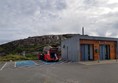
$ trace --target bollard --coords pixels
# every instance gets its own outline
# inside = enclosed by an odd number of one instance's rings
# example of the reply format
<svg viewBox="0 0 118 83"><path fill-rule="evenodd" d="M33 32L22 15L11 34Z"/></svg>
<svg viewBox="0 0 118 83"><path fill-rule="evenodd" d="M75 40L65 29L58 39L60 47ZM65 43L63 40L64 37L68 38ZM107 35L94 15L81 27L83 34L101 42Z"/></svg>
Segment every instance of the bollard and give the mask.
<svg viewBox="0 0 118 83"><path fill-rule="evenodd" d="M100 63L100 54L98 57L98 63Z"/></svg>
<svg viewBox="0 0 118 83"><path fill-rule="evenodd" d="M116 63L117 61L117 55L116 57Z"/></svg>
<svg viewBox="0 0 118 83"><path fill-rule="evenodd" d="M98 63L100 63L100 60L98 58Z"/></svg>

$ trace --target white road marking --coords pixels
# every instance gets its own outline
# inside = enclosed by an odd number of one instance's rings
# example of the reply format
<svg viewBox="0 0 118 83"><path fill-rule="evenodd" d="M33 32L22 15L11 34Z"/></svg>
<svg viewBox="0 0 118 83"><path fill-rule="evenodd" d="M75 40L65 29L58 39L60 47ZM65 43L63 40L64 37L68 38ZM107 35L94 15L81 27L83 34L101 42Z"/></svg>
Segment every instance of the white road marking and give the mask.
<svg viewBox="0 0 118 83"><path fill-rule="evenodd" d="M34 65L39 65L34 61L32 61L36 64Z"/></svg>
<svg viewBox="0 0 118 83"><path fill-rule="evenodd" d="M0 70L0 71L4 69L3 68L7 65L7 61L2 67Z"/></svg>
<svg viewBox="0 0 118 83"><path fill-rule="evenodd" d="M16 67L16 63L15 61L14 67Z"/></svg>

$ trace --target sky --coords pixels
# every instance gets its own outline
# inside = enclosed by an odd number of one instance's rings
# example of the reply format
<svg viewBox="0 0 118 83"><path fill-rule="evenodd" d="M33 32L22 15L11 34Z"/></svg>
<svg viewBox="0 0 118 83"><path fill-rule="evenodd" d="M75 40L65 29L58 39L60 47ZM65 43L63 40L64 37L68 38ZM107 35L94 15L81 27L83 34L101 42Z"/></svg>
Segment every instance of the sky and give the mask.
<svg viewBox="0 0 118 83"><path fill-rule="evenodd" d="M118 32L117 34L118 28L118 0L0 0L0 44L8 42L14 40L21 39L34 36L46 35L53 34L57 34L76 33L81 34L81 28L84 27L85 27L85 34L87 34L93 36L97 36L114 37L118 37Z"/></svg>

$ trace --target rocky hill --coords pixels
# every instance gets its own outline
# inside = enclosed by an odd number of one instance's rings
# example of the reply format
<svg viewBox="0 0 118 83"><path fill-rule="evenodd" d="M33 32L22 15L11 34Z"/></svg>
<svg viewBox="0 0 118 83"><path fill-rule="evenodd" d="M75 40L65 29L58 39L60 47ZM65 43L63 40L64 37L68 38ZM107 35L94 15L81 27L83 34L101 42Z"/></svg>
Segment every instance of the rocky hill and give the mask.
<svg viewBox="0 0 118 83"><path fill-rule="evenodd" d="M43 47L48 45L59 46L61 42L61 40L63 40L69 38L73 36L77 35L79 34L65 34L61 35L46 35L42 36L28 37L29 38L14 41L1 45L0 46L0 55L3 55L13 53L20 53L24 51L31 52L38 51L42 51Z"/></svg>

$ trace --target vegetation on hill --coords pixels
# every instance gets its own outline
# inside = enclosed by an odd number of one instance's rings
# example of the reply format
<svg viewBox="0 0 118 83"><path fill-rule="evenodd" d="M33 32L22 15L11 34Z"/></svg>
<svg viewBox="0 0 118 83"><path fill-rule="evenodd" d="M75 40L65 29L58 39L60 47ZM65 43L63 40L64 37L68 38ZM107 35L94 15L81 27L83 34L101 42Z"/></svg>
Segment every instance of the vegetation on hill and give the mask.
<svg viewBox="0 0 118 83"><path fill-rule="evenodd" d="M45 45L46 47L47 45L54 46L60 46L61 41L76 35L79 35L77 34L65 34L61 35L48 35L42 36L28 37L29 38L14 41L1 45L0 46L0 60L5 61L12 60L10 59L15 60L26 60L33 59L37 59L36 55L37 55L38 52L42 52L42 51ZM24 51L25 51L26 55L26 57L22 56L21 56Z"/></svg>
<svg viewBox="0 0 118 83"><path fill-rule="evenodd" d="M29 55L24 56L16 54L10 54L6 56L0 56L0 61L8 61L12 60L12 61L25 60L37 60L38 59L36 55L29 54Z"/></svg>

